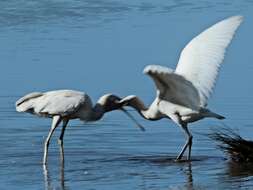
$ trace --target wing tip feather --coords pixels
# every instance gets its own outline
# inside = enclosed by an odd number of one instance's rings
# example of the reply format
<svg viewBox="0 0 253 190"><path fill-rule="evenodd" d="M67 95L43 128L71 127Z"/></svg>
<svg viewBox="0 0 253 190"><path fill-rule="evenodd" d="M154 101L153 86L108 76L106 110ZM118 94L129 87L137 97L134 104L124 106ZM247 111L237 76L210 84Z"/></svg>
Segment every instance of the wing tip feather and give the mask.
<svg viewBox="0 0 253 190"><path fill-rule="evenodd" d="M173 71L173 70L163 66L159 65L149 65L145 67L143 71L144 74L150 74L155 72L156 73L162 73L160 74L165 73L172 73Z"/></svg>
<svg viewBox="0 0 253 190"><path fill-rule="evenodd" d="M219 22L224 22L222 21L230 23L231 25L235 27L234 31L234 33L241 24L243 22L244 18L242 15L237 15L229 17L228 18L221 21Z"/></svg>
<svg viewBox="0 0 253 190"><path fill-rule="evenodd" d="M241 23L244 19L244 16L240 15L236 15L229 18L233 19L232 18L236 20Z"/></svg>

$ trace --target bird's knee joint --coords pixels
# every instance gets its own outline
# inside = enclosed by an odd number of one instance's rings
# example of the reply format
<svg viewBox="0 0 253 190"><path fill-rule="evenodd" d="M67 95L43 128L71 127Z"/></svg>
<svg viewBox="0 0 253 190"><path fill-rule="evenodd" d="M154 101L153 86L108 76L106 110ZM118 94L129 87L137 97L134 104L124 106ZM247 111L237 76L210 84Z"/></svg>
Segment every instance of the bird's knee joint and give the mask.
<svg viewBox="0 0 253 190"><path fill-rule="evenodd" d="M193 144L192 143L193 136L189 136L188 140L189 144Z"/></svg>
<svg viewBox="0 0 253 190"><path fill-rule="evenodd" d="M62 139L58 139L58 144L60 145L64 144L63 143Z"/></svg>
<svg viewBox="0 0 253 190"><path fill-rule="evenodd" d="M49 146L49 142L47 140L44 144L44 146L48 147Z"/></svg>

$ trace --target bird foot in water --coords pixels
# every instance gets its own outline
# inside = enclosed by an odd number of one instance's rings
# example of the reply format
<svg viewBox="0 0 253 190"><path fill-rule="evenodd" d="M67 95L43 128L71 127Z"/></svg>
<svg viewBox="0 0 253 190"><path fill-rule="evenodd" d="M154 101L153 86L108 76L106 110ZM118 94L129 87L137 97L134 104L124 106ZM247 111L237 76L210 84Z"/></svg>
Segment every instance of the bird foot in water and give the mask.
<svg viewBox="0 0 253 190"><path fill-rule="evenodd" d="M175 159L174 161L177 163L190 162L192 161L188 159L183 159L179 158L181 159Z"/></svg>

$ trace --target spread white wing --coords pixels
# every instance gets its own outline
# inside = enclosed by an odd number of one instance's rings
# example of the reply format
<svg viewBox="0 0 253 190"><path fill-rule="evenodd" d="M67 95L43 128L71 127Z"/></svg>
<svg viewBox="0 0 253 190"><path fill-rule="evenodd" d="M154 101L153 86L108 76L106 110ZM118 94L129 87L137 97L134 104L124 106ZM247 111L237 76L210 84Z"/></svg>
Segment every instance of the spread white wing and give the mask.
<svg viewBox="0 0 253 190"><path fill-rule="evenodd" d="M200 106L200 101L199 94L197 90L190 81L187 80L183 77L173 72L173 70L169 69L169 68L157 65L150 65L145 67L144 72L144 73L148 75L154 80L157 90L157 95L161 100L165 100L173 104L182 106L190 108L194 110L198 110Z"/></svg>
<svg viewBox="0 0 253 190"><path fill-rule="evenodd" d="M197 36L190 41L186 46L181 53L177 67L175 73L181 75L188 80L195 86L199 93L201 104L201 106L206 106L208 98L209 98L215 84L216 78L218 74L220 66L224 58L225 52L227 47L231 41L236 30L242 22L243 18L242 16L234 16L227 19L221 21L207 29Z"/></svg>

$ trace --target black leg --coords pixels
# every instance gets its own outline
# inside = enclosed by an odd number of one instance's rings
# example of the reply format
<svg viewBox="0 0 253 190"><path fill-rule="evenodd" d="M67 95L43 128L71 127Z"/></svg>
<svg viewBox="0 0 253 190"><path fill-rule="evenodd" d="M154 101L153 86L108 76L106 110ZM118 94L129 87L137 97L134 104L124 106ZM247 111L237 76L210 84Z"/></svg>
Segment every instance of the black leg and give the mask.
<svg viewBox="0 0 253 190"><path fill-rule="evenodd" d="M182 124L181 126L184 131L185 132L187 136L187 140L181 151L178 156L176 160L180 160L182 157L187 147L188 147L188 155L187 159L190 160L191 154L192 138L193 138L191 134L188 129L187 124Z"/></svg>
<svg viewBox="0 0 253 190"><path fill-rule="evenodd" d="M63 139L65 130L67 126L69 120L65 119L64 118L63 123L62 130L60 136L58 140L58 144L60 145L60 149L61 159L62 165L64 162L64 154Z"/></svg>

